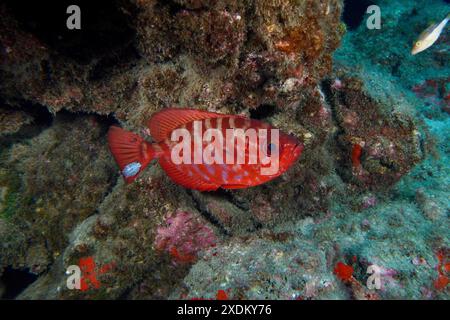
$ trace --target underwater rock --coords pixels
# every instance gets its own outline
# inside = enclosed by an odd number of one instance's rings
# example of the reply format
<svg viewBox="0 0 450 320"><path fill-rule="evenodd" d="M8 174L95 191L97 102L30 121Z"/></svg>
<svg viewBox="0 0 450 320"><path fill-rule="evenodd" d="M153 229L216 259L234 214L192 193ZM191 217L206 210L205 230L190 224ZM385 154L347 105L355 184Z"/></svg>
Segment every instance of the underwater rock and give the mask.
<svg viewBox="0 0 450 320"><path fill-rule="evenodd" d="M419 189L416 193L415 199L424 215L426 217L431 220L437 220L441 219L445 217L445 203L439 203L439 198L434 201L433 196L427 195L423 189Z"/></svg>
<svg viewBox="0 0 450 320"><path fill-rule="evenodd" d="M4 293L6 290L6 288L2 281L0 281L0 299L4 294Z"/></svg>
<svg viewBox="0 0 450 320"><path fill-rule="evenodd" d="M33 119L32 117L24 112L16 110L0 108L0 135L11 134L18 132L22 126L30 123Z"/></svg>
<svg viewBox="0 0 450 320"><path fill-rule="evenodd" d="M195 265L183 282L183 288L171 294L171 299L214 299L217 290L225 290L229 299L302 299L319 297L326 298L344 298L338 291L338 284L331 274L326 277L322 276L326 269L326 256L315 248L313 244L307 241L288 239L283 242L272 241L252 238L244 241L238 239L227 244L210 251L201 261Z"/></svg>
<svg viewBox="0 0 450 320"><path fill-rule="evenodd" d="M409 55L411 29L419 31L435 12L444 13L443 7L420 0L378 1L384 6L383 31L372 30L369 42L364 24L346 35L343 47L336 51L346 30L340 18L344 1L238 0L120 0L106 6L107 13L93 25L87 22L85 37L71 37L56 27L49 35L36 28L42 18L28 16L10 1L0 4L0 102L7 108L0 109L0 135L20 132L34 118L27 111L38 104L57 116L52 123L29 136L16 135L0 152L0 275L8 265L40 275L18 298L115 299L215 298L219 289L229 298L324 299L367 299L367 291L362 289L368 265L376 264L385 272L380 298L444 298L449 294L432 287L437 277L435 251L448 246L446 215L448 211L444 168L413 167L426 156L430 141L415 113L423 111L432 122L445 119L448 72L448 52L427 52L415 61ZM241 114L268 122L301 140L306 149L297 163L280 178L255 188L207 193L186 190L171 181L157 163L150 165L133 184L125 185L108 150L105 137L107 127L114 121L150 140L146 123L154 112L174 105L231 114ZM66 289L66 267L81 264L95 271L97 278L85 281L82 291ZM353 268L354 285L343 284L332 272L339 260ZM442 190L421 192L417 184L433 177ZM431 131L435 134L446 131L445 122ZM391 203L382 196L393 188ZM429 263L411 264L415 256ZM88 10L104 10L91 3ZM49 18L52 12L40 12L43 18ZM428 105L417 99L430 98Z"/></svg>
<svg viewBox="0 0 450 320"><path fill-rule="evenodd" d="M167 183L163 171L155 166L143 174L143 178L128 187L121 180L102 201L98 209L98 214L91 216L76 226L69 237L69 244L50 270L51 278L45 276L37 280L35 285L26 290L20 297L24 299L40 297L66 298L116 299L120 297L152 299L166 297L173 288L177 286L193 262L186 263L177 259L193 254L197 255L203 248L219 241L221 233L213 226L208 224L196 210L192 199L178 187ZM63 274L56 276L58 270L64 269L71 265L88 264L94 271L97 285L93 286L90 281L86 281L85 290L68 290L65 285L67 277ZM167 218L175 212L189 212L189 216L183 215L184 219L175 219L179 222L168 227ZM177 250L175 255L171 249L174 244Z"/></svg>
<svg viewBox="0 0 450 320"><path fill-rule="evenodd" d="M413 87L412 90L417 96L425 100L425 104L430 109L426 111L426 116L431 119L439 119L444 117L440 111L445 111L446 113L450 113L450 77L445 77L441 78L426 79L424 83L418 84Z"/></svg>
<svg viewBox="0 0 450 320"><path fill-rule="evenodd" d="M114 178L114 171L112 167L112 160L102 138L105 129L93 116L73 118L67 115L56 116L53 126L25 143L15 144L4 156L0 178L0 184L5 194L0 218L15 226L1 235L3 243L11 243L7 239L11 237L28 241L3 248L1 261L2 267L9 264L19 268L27 267L37 273L45 271L52 260L58 256L68 243L66 235L78 222L93 214L106 193ZM16 229L20 230L21 237L13 235ZM22 247L28 248L24 253Z"/></svg>
<svg viewBox="0 0 450 320"><path fill-rule="evenodd" d="M378 204L376 208L367 208L362 214L342 205L332 209L334 214L317 222L309 218L286 224L280 224L271 230L261 229L248 237L235 237L210 250L192 268L180 287L169 297L175 299L213 298L218 290L225 290L230 299L385 299L399 298L422 299L425 291L429 292L433 298L445 298L447 292L435 288L435 281L443 271L438 272L434 266L443 264L435 254L441 248L446 246L447 240L440 236L448 227L448 222L428 220L417 206L404 200L399 199L388 203ZM380 290L371 290L367 289L368 275L368 267L376 264L380 275ZM351 281L343 282L334 271L339 262L352 269ZM412 257L422 257L420 264L411 262ZM426 237L419 236L422 232L426 232Z"/></svg>
<svg viewBox="0 0 450 320"><path fill-rule="evenodd" d="M0 187L0 212L4 212L3 211L5 207L7 205L3 203L5 202L8 189L9 188L2 186L4 187Z"/></svg>
<svg viewBox="0 0 450 320"><path fill-rule="evenodd" d="M165 219L164 224L158 227L154 245L157 251L169 253L175 264L179 264L194 263L197 259L199 253L203 250L213 247L217 244L218 240L213 231L206 225L205 221L199 219L188 212L183 212L179 211L174 214L168 215Z"/></svg>
<svg viewBox="0 0 450 320"><path fill-rule="evenodd" d="M269 188L273 190L283 188L287 191L273 196L278 211L265 218L261 209L269 199L261 200L261 189L236 194L247 202L242 212L236 215L236 221L244 221L250 207L254 210L257 223L271 223L284 217L297 215L299 204L312 214L318 209L324 211L332 188L325 176L332 173L331 157L327 156L326 148L332 128L331 113L321 103L318 85L324 75L331 71L331 55L339 44L343 31L340 15L342 7L341 1L334 0L324 3L309 0L304 2L270 1L262 3L258 1L190 1L181 3L154 1L123 2L117 5L130 15L134 15L134 19L120 17L136 34L135 42L124 38L125 48L113 47L110 52L93 52L89 59L68 60L54 44L41 39L34 31L20 29L21 16L7 5L0 7L6 18L1 22L9 34L0 39L9 48L7 60L0 67L0 71L6 80L0 90L9 104L14 105L19 97L45 106L52 112L66 109L104 114L114 112L115 117L126 127L142 132L149 117L156 111L173 104L228 113L258 114L258 118L272 122L281 129L292 133L316 148L312 154L326 157L325 166L317 165L313 155L288 177ZM17 54L26 48L29 58L23 59ZM315 185L313 190L297 187L303 184ZM33 70L32 74L15 74L24 69ZM324 196L310 197L320 189ZM280 42L287 43L291 50L280 47ZM266 105L274 111L266 112Z"/></svg>
<svg viewBox="0 0 450 320"><path fill-rule="evenodd" d="M201 212L215 221L220 228L222 228L225 233L229 235L239 235L248 233L248 232L256 229L255 221L252 218L248 211L248 207L247 203L238 201L240 200L226 191L220 191L213 193L204 193L196 191L192 191L192 196L198 207Z"/></svg>
<svg viewBox="0 0 450 320"><path fill-rule="evenodd" d="M45 6L28 6L18 8L10 2L0 4L0 13L3 18L0 23L0 27L3 31L0 37L0 44L3 49L2 58L0 62L0 75L3 80L0 85L0 91L5 102L11 106L20 106L23 100L47 107L50 112L54 113L62 109L69 109L94 112L105 114L113 111L120 105L130 105L130 101L126 102L122 99L131 94L135 79L129 72L120 72L124 66L129 70L135 65L136 55L129 45L123 43L131 42L125 38L114 50L99 53L93 47L86 55L87 59L73 59L65 54L75 52L84 52L89 47L82 44L77 45L76 42L83 38L61 29L52 15L57 13L51 10L45 10ZM38 26L43 22L38 19L49 19L50 27L58 38L64 37L65 41L57 40L55 45L53 38L43 37L38 27L36 31L31 27L25 29L24 25ZM102 33L102 28L96 28L92 26L85 26L86 40L93 36L101 36L109 32ZM126 18L120 17L112 21L109 27L118 26ZM39 14L32 12L30 17L30 10L37 10ZM65 48L68 43L73 48ZM109 47L102 41L104 48ZM118 37L110 40L117 41ZM117 61L119 57L124 60Z"/></svg>
<svg viewBox="0 0 450 320"><path fill-rule="evenodd" d="M421 150L419 133L412 117L407 113L398 111L387 104L383 104L383 100L376 100L367 94L361 80L340 76L340 80L343 84L343 88L336 90L331 89L332 101L332 106L339 129L338 142L343 152L338 157L340 164L341 176L346 180L371 189L385 189L391 186L396 182L424 157Z"/></svg>
<svg viewBox="0 0 450 320"><path fill-rule="evenodd" d="M338 45L342 34L339 30L341 2L336 0L323 4L310 0L296 3L289 1L268 3L228 1L205 2L176 5L159 1L120 2L117 6L135 17L120 16L116 19L137 33L136 41L125 32L122 40L125 45L112 48L109 53L93 51L88 60L68 60L55 45L32 30L23 30L19 21L23 18L9 5L2 5L2 28L7 31L0 38L2 45L6 50L6 55L0 66L0 72L4 80L1 86L2 94L11 105L15 105L19 97L48 107L51 112L67 109L95 112L102 114L116 112L119 119L124 119L119 114L142 110L147 101L142 101L140 92L145 93L144 82L139 81L141 72L147 67L169 62L175 67L176 73L190 76L184 85L189 95L184 100L167 87L163 105L155 105L156 101L150 101L153 110L173 104L189 103L190 107L220 106L215 100L229 105L224 111L244 110L257 107L263 103L276 103L281 107L297 102L302 96L299 90L287 89L292 82L297 89L303 88L305 94L318 83L323 76L331 70L331 54ZM303 44L291 53L280 51L275 45L293 29L305 31L293 41ZM164 85L173 85L169 80L157 85L154 90L164 90ZM247 86L255 76L258 86ZM208 97L201 99L202 90L209 90ZM136 50L142 54L142 59L137 55ZM140 118L146 116L138 111ZM223 88L213 89L220 84Z"/></svg>

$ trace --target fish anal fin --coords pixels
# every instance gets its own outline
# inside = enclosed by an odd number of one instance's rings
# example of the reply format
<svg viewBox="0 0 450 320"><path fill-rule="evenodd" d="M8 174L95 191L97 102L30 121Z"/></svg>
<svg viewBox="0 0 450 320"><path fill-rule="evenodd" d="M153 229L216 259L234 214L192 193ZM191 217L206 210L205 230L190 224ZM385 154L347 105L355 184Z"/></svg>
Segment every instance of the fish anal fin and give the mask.
<svg viewBox="0 0 450 320"><path fill-rule="evenodd" d="M159 162L161 166L168 176L176 183L184 187L189 189L193 189L201 191L214 191L218 189L220 185L202 180L199 176L189 176L180 169L180 166L175 165L171 161L164 158L160 158Z"/></svg>
<svg viewBox="0 0 450 320"><path fill-rule="evenodd" d="M153 139L158 142L162 141L170 136L170 133L175 129L187 123L197 120L201 120L211 118L227 117L228 115L192 109L171 108L167 108L160 111L152 115L152 116L148 122L148 126L150 129L150 133Z"/></svg>

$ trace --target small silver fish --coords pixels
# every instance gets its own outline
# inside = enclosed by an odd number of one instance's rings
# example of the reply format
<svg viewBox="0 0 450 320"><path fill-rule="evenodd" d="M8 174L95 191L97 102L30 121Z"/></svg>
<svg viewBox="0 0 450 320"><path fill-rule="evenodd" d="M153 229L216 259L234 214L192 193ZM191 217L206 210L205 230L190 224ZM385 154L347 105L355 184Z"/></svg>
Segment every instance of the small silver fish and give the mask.
<svg viewBox="0 0 450 320"><path fill-rule="evenodd" d="M134 176L138 173L141 168L141 164L138 162L132 162L124 167L122 171L123 176L127 178L130 177Z"/></svg>
<svg viewBox="0 0 450 320"><path fill-rule="evenodd" d="M427 49L433 45L438 39L447 24L450 19L450 14L449 13L445 19L442 22L434 24L430 26L421 33L418 39L414 44L411 53L413 56Z"/></svg>

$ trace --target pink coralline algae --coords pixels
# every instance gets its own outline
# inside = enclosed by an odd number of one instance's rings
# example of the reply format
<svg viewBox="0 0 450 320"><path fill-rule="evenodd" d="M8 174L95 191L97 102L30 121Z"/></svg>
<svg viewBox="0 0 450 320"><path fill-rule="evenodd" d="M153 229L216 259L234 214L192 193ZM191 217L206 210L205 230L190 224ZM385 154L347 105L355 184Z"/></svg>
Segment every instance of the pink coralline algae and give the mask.
<svg viewBox="0 0 450 320"><path fill-rule="evenodd" d="M172 257L172 261L176 264L189 264L196 261L199 252L205 249L210 248L215 246L217 242L217 238L212 229L207 226L198 218L188 212L182 211L179 211L166 217L164 225L157 228L157 234L155 240L155 248L161 252L167 252Z"/></svg>
<svg viewBox="0 0 450 320"><path fill-rule="evenodd" d="M338 78L336 78L333 82L331 86L332 89L336 90L340 90L344 88L342 81Z"/></svg>
<svg viewBox="0 0 450 320"><path fill-rule="evenodd" d="M371 195L364 197L362 201L362 207L363 209L367 209L371 207L374 207L377 203L377 198L375 196Z"/></svg>

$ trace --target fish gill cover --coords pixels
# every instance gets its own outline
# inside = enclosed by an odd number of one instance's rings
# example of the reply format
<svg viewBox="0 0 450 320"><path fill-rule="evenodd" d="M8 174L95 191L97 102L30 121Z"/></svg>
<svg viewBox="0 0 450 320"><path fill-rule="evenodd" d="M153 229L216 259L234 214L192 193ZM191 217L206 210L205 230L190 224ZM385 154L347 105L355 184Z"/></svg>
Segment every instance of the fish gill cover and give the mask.
<svg viewBox="0 0 450 320"><path fill-rule="evenodd" d="M432 20L442 22L450 11L449 2L438 0L354 1L234 0L119 0L111 1L76 1L81 11L81 30L67 30L68 3L4 1L0 4L0 260L0 297L24 299L439 299L448 299L449 235L450 34L447 26L429 48L415 56L410 53L413 45ZM107 132L110 125L119 126L149 142L156 142L148 127L149 118L166 108L184 108L257 119L297 139L304 147L302 154L281 176L255 187L204 192L181 186L168 176L166 168L152 161L147 168L130 159L125 175L141 174L130 184L125 183L108 147ZM74 266L81 270L82 284L79 289L70 286L65 271ZM379 8L381 28L368 28L368 20ZM136 149L143 158L145 149Z"/></svg>

